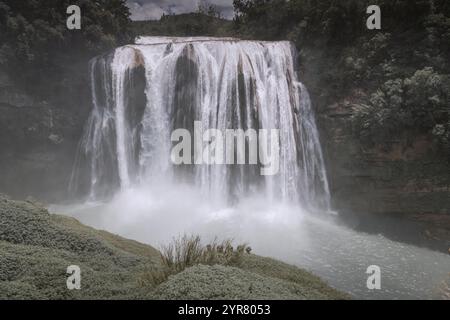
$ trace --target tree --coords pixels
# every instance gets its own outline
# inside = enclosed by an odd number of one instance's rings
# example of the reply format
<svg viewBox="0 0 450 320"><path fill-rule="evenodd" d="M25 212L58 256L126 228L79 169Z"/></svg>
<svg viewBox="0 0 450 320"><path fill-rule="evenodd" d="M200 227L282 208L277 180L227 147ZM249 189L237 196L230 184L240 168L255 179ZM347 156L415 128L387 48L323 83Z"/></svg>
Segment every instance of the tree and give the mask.
<svg viewBox="0 0 450 320"><path fill-rule="evenodd" d="M0 1L0 63L0 67L8 72L16 82L37 95L45 95L64 84L64 76L73 71L73 66L79 67L80 63L87 65L87 61L95 55L132 40L130 14L125 0L99 0L95 1L83 0L48 0L44 1L30 0L25 1L7 0ZM68 16L66 12L68 5L77 4L81 9L82 17L82 30L68 30L66 26L66 20Z"/></svg>
<svg viewBox="0 0 450 320"><path fill-rule="evenodd" d="M222 17L222 15L218 7L213 4L212 4L207 0L201 0L198 5L198 9L197 12L204 15L215 18L221 19Z"/></svg>

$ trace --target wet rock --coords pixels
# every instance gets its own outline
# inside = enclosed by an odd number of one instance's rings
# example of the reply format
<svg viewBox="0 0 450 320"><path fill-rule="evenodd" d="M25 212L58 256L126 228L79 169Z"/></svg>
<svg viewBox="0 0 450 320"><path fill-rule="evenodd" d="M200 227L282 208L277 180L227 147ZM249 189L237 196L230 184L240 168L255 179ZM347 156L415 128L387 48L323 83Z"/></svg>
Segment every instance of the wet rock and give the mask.
<svg viewBox="0 0 450 320"><path fill-rule="evenodd" d="M48 138L53 144L57 145L61 144L64 140L60 135L55 134L51 134Z"/></svg>

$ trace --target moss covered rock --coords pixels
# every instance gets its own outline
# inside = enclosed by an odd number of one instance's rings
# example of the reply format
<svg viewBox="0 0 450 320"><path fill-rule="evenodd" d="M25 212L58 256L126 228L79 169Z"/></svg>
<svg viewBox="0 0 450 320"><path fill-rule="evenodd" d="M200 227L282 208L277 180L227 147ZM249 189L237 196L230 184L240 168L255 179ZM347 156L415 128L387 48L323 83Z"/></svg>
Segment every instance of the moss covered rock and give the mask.
<svg viewBox="0 0 450 320"><path fill-rule="evenodd" d="M293 300L312 299L342 299L346 297L334 290L317 290L313 289L308 285L303 285L301 281L282 280L279 276L290 271L282 270L280 274L274 271L273 276L268 276L262 272L261 274L240 268L218 265L212 266L198 265L187 269L179 274L169 277L169 280L159 286L154 292L153 297L157 299L216 299L251 300L268 299L285 300L289 299ZM313 287L324 285L319 279L310 278L314 280ZM254 261L258 261L259 257L254 257ZM296 267L293 272L299 271Z"/></svg>

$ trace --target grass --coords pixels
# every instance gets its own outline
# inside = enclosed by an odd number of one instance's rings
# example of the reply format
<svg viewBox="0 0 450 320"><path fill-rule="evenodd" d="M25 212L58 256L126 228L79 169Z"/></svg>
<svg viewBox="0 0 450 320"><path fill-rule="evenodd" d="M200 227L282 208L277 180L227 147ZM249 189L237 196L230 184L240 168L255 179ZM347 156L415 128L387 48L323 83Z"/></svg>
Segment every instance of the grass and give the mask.
<svg viewBox="0 0 450 320"><path fill-rule="evenodd" d="M144 265L155 265L159 263L159 252L154 248L101 231L83 225L73 218L49 214L46 209L35 203L24 201L13 201L4 196L0 196L0 299L125 299L145 296L147 292L138 290L137 278L144 270ZM69 291L66 286L66 270L69 265L79 265L82 272L82 290Z"/></svg>
<svg viewBox="0 0 450 320"><path fill-rule="evenodd" d="M186 269L196 265L209 265L238 266L242 263L244 254L250 254L251 248L244 244L238 246L234 248L232 240L228 239L220 242L216 239L212 242L203 246L200 236L189 236L185 235L173 239L173 241L167 245L162 247L160 253L162 265L158 267L153 266L147 269L140 279L140 283L144 286L148 286L155 287L164 282L172 275L178 274Z"/></svg>

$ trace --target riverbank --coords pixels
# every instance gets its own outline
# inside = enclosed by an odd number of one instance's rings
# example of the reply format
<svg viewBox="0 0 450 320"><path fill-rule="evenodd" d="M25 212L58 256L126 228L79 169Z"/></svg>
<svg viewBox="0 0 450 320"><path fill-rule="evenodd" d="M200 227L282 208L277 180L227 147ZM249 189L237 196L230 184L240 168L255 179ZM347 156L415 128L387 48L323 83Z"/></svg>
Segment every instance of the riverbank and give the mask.
<svg viewBox="0 0 450 320"><path fill-rule="evenodd" d="M166 281L154 287L143 284L141 280L147 269L161 267L161 259L159 251L152 247L86 226L72 218L51 214L41 205L32 201L14 201L0 194L0 299L252 299L346 299L350 297L334 289L317 277L303 270L272 259L246 254L239 267L196 265L172 276ZM68 290L66 268L71 265L78 265L81 270L81 290Z"/></svg>

